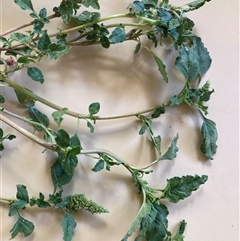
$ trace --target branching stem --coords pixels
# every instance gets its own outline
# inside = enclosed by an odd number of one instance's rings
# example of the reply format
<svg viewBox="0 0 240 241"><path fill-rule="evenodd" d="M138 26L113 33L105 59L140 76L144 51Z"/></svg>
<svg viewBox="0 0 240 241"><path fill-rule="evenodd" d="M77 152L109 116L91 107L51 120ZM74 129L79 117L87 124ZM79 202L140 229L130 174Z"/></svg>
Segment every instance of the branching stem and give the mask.
<svg viewBox="0 0 240 241"><path fill-rule="evenodd" d="M2 121L13 128L14 129L36 143L49 150L55 151L60 149L59 148L56 144L50 143L45 141L33 134L21 127L14 122L9 119L1 114L0 116L0 120Z"/></svg>

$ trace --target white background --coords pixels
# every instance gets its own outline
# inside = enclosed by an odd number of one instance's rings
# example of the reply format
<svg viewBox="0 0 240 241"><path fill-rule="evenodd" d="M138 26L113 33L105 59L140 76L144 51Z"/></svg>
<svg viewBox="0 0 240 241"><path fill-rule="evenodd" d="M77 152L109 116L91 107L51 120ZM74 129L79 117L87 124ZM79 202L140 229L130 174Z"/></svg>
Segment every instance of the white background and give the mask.
<svg viewBox="0 0 240 241"><path fill-rule="evenodd" d="M175 176L207 174L210 180L189 198L176 204L166 203L169 209L169 227L173 232L181 220L185 219L188 224L185 235L185 241L239 241L239 152L239 121L238 117L239 87L238 71L239 67L239 50L238 1L234 0L224 1L213 0L197 11L187 14L195 23L195 33L201 37L213 60L211 68L203 78L203 82L209 79L215 91L209 104L209 118L216 122L219 134L218 151L213 161L207 161L199 151L201 120L194 110L186 107L169 109L165 115L154 123L155 131L163 137L163 149L167 147L174 136L179 133L179 152L176 160L161 162L154 168L154 172L146 178L152 187L163 188L166 184L166 179ZM121 114L153 107L166 100L181 89L184 80L173 67L176 54L168 50L153 50L167 63L170 79L169 85L164 83L152 58L143 49L137 56L133 56L135 43L126 42L120 45L111 46L107 51L99 46L73 48L70 54L56 61L49 61L45 59L38 66L43 71L45 78L44 86L31 81L24 71L12 74L10 78L49 100L59 105L81 113L87 113L88 104L96 101L101 103L100 116ZM121 167L113 167L111 172L92 173L91 169L95 164L94 160L81 156L73 182L65 187L66 194L85 193L87 197L110 209L110 214L92 215L84 212L74 215L78 223L73 240L82 241L120 241L132 222L141 204L141 197L137 192L128 173ZM15 198L16 184L26 185L30 196L37 196L40 191L46 196L53 191L50 176L50 167L55 159L55 154L49 152L42 154L42 148L20 135L16 139L6 143L0 162L0 196ZM79 135L85 148L104 148L113 152L128 162L139 167L144 166L155 159L154 151L146 136L138 136L140 126L133 117L125 120L100 121L96 123L95 134L90 134L84 121L80 122ZM36 227L34 233L26 239L20 234L14 240L38 241L47 240L62 240L61 219L63 214L55 210L40 210L36 208L28 208L22 212L25 217L33 222ZM29 12L23 11L11 1L1 0L1 32L30 21ZM8 209L6 203L0 203L0 239L4 241L10 238L9 231L15 222L14 217L8 217ZM102 16L118 13L124 13L130 1L112 1L100 0ZM5 87L0 90L10 102L4 107L22 115L26 114L26 110L19 105L13 91ZM36 12L45 6L50 12L58 1L34 0L33 4ZM66 117L62 126L73 133L75 129L76 120ZM53 110L37 103L36 107L50 116ZM49 27L49 32L56 32L59 21L55 19ZM2 123L2 128L7 132L18 134ZM16 121L32 132L32 126ZM174 0L172 4L181 4L187 2ZM52 122L52 127L57 128Z"/></svg>

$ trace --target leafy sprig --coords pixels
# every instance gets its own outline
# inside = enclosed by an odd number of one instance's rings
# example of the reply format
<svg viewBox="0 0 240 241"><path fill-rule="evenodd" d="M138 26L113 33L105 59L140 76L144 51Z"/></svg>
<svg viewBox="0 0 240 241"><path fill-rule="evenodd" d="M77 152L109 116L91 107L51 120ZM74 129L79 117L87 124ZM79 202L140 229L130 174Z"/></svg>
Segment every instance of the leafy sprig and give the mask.
<svg viewBox="0 0 240 241"><path fill-rule="evenodd" d="M4 135L4 133L1 127L0 129L0 151L3 151L4 149L3 141L7 140L11 140L10 141L16 138L16 136L12 134L10 134Z"/></svg>
<svg viewBox="0 0 240 241"><path fill-rule="evenodd" d="M45 7L36 13L31 0L13 0L22 9L30 12L30 22L1 34L0 39L1 46L0 50L1 54L0 63L3 67L0 72L1 85L13 88L19 102L27 111L27 116L20 116L4 108L5 97L0 95L1 112L0 120L43 147L44 151L49 150L55 153L55 160L52 164L50 170L53 186L53 193L49 194L47 199L40 191L38 197L29 198L26 186L18 184L17 188L16 199L0 198L2 202L7 201L9 205L9 216L16 216L16 222L10 231L12 239L20 233L28 237L34 230L34 224L30 221L25 219L22 214L27 206L36 206L40 208L54 207L61 210L63 214L61 225L63 230L63 241L72 241L77 223L74 218L74 213L83 210L93 213L108 213L107 209L86 197L83 193L64 196L64 186L72 181L79 161L78 155L92 156L97 161L91 170L96 174L101 171L112 171L113 167L122 166L128 171L138 191L142 196L142 204L134 220L122 240L126 241L138 230L136 241L142 238L151 241L183 241L186 224L184 220L180 222L178 230L174 236L168 229L168 216L169 212L164 200L175 203L187 198L203 184L208 180L207 176L190 175L169 178L165 187L157 189L150 187L144 177L154 171L154 165L167 160L173 161L177 157L179 133L174 136L167 150L162 151L162 136L151 128L154 121L163 116L172 106L186 105L197 110L202 121L200 130L202 142L199 148L208 159L213 159L216 153L218 135L215 122L206 117L208 113L207 103L214 91L210 87L210 81L202 83L202 78L211 66L212 59L201 38L193 32L194 22L186 16L187 12L196 10L211 0L198 0L179 6L174 6L167 0L145 0L133 1L125 13L121 13L109 16L101 16L99 0L62 0L53 10L53 14L49 16ZM175 67L183 76L185 80L182 90L167 101L145 110L139 110L114 116L100 116L100 103L96 102L89 104L87 114L75 112L51 102L43 97L37 95L29 89L20 85L10 78L10 73L26 69L28 76L34 81L44 85L46 80L44 74L35 64L41 61L45 56L50 60L55 60L69 53L71 48L82 47L92 45L99 45L105 49L109 49L111 45L120 44L129 41L134 41L136 45L132 52L137 56L141 54L142 49L146 50L153 59L162 79L166 84L170 81L164 61L158 56L153 48L162 47L177 51L177 57L175 61ZM147 134L156 152L156 158L145 167L135 167L110 151L96 148L88 149L82 146L78 127L81 120L85 120L90 131L93 134L98 120L108 120L133 117L141 123L139 135ZM77 127L73 133L66 131L63 124L65 114L77 118ZM60 18L65 26L61 29L57 29L55 33L51 33L46 29L45 25L50 23L53 18ZM6 116L16 118L31 125L37 133L29 132ZM53 111L50 118L34 105L39 101L46 106L51 107ZM0 128L0 151L4 150L3 141L15 139L15 135L6 135ZM28 31L23 33L18 31L27 27L33 27ZM49 127L52 119L55 123L55 127ZM73 32L77 33L73 39L69 34ZM115 18L114 23L107 23ZM74 27L69 23L75 23Z"/></svg>

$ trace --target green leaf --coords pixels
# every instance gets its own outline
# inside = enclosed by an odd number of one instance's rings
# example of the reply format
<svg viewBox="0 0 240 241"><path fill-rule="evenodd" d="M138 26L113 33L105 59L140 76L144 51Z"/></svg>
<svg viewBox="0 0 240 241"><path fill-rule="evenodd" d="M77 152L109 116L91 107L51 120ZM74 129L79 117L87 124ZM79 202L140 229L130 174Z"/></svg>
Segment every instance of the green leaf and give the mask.
<svg viewBox="0 0 240 241"><path fill-rule="evenodd" d="M18 6L24 10L27 10L34 11L34 10L31 0L14 0L14 1Z"/></svg>
<svg viewBox="0 0 240 241"><path fill-rule="evenodd" d="M67 153L62 162L62 166L64 170L65 170L68 175L73 175L74 172L76 167L77 167L78 161L78 160L77 156L70 154L72 153Z"/></svg>
<svg viewBox="0 0 240 241"><path fill-rule="evenodd" d="M100 104L98 102L94 102L96 103L93 103L89 105L88 109L90 116L92 116L98 113L100 109Z"/></svg>
<svg viewBox="0 0 240 241"><path fill-rule="evenodd" d="M187 224L185 221L186 220L184 220L180 222L178 230L176 234L173 238L172 241L184 241L184 236L183 234L185 230L185 228Z"/></svg>
<svg viewBox="0 0 240 241"><path fill-rule="evenodd" d="M142 220L139 234L138 238L140 237L144 237L149 241L163 241L167 234L168 234L167 229L168 223L167 216L169 212L168 211L166 206L162 204L152 203L151 204L151 210L149 214Z"/></svg>
<svg viewBox="0 0 240 241"><path fill-rule="evenodd" d="M37 206L40 208L46 208L51 207L51 206L48 202L44 201L44 197L45 198L43 194L40 192L39 195L39 197L36 201Z"/></svg>
<svg viewBox="0 0 240 241"><path fill-rule="evenodd" d="M91 133L94 133L94 126L90 123L92 122L87 121L87 127L89 127Z"/></svg>
<svg viewBox="0 0 240 241"><path fill-rule="evenodd" d="M171 97L170 100L170 106L174 106L179 105L182 103L182 99L175 95Z"/></svg>
<svg viewBox="0 0 240 241"><path fill-rule="evenodd" d="M19 103L23 105L28 108L30 108L34 106L35 104L35 100L29 97L29 96L22 93L17 90L14 90L18 99ZM29 91L31 90L26 89Z"/></svg>
<svg viewBox="0 0 240 241"><path fill-rule="evenodd" d="M143 2L137 1L133 1L133 5L134 7L133 11L137 13L143 13L144 11L145 6Z"/></svg>
<svg viewBox="0 0 240 241"><path fill-rule="evenodd" d="M44 26L44 22L46 22L42 19L35 19L33 22L33 27L34 25L33 32L33 33L38 34L40 34Z"/></svg>
<svg viewBox="0 0 240 241"><path fill-rule="evenodd" d="M58 39L57 43L60 45L64 45L66 42L66 40L67 34L62 34L61 32L61 34L56 36L57 41Z"/></svg>
<svg viewBox="0 0 240 241"><path fill-rule="evenodd" d="M140 135L144 134L147 129L152 133L150 134L154 134L152 132L151 126L152 128L152 120L147 118L140 118L141 122L142 120L142 125L140 131L139 130L139 135Z"/></svg>
<svg viewBox="0 0 240 241"><path fill-rule="evenodd" d="M18 199L26 201L27 203L29 202L29 198L28 193L26 187L27 186L21 185L17 185L17 192L16 196Z"/></svg>
<svg viewBox="0 0 240 241"><path fill-rule="evenodd" d="M131 226L124 237L121 241L127 241L130 236L135 232L137 228L140 228L141 224L141 223L143 219L144 218L150 214L151 210L151 203L144 203L141 207Z"/></svg>
<svg viewBox="0 0 240 241"><path fill-rule="evenodd" d="M101 158L91 170L95 172L98 172L104 169L105 163L106 162L102 159Z"/></svg>
<svg viewBox="0 0 240 241"><path fill-rule="evenodd" d="M7 139L11 141L12 140L16 138L16 136L11 134L7 134L9 135L5 136L5 139Z"/></svg>
<svg viewBox="0 0 240 241"><path fill-rule="evenodd" d="M170 146L166 152L161 158L161 160L174 160L172 159L176 158L176 153L177 153L179 149L176 144L177 144L177 141L179 137L177 134L176 138L175 136L172 141Z"/></svg>
<svg viewBox="0 0 240 241"><path fill-rule="evenodd" d="M212 0L198 0L191 2L187 4L181 6L181 9L185 12L192 11L197 9L203 6L206 2L210 2Z"/></svg>
<svg viewBox="0 0 240 241"><path fill-rule="evenodd" d="M16 215L14 214L18 213L18 211L25 208L27 204L28 203L24 200L19 199L15 200L16 201L10 203L9 206L9 211L8 215L11 216Z"/></svg>
<svg viewBox="0 0 240 241"><path fill-rule="evenodd" d="M0 95L0 102L1 104L5 102L5 99L3 95Z"/></svg>
<svg viewBox="0 0 240 241"><path fill-rule="evenodd" d="M14 33L10 35L10 39L13 41L16 41L24 44L28 44L31 40L33 38L29 35L24 34L20 33Z"/></svg>
<svg viewBox="0 0 240 241"><path fill-rule="evenodd" d="M30 17L35 18L35 19L39 17L38 16L36 12L31 12L30 15Z"/></svg>
<svg viewBox="0 0 240 241"><path fill-rule="evenodd" d="M40 82L42 85L44 82L44 77L40 69L39 69L35 67L29 67L27 71L27 73L29 76L30 77L35 81Z"/></svg>
<svg viewBox="0 0 240 241"><path fill-rule="evenodd" d="M57 144L64 148L66 148L70 146L70 137L68 133L63 129L59 129L56 133L55 131L56 137L55 139Z"/></svg>
<svg viewBox="0 0 240 241"><path fill-rule="evenodd" d="M100 13L96 12L83 11L80 15L76 16L74 16L73 15L72 20L76 22L80 25L90 22L94 22L98 20L100 17Z"/></svg>
<svg viewBox="0 0 240 241"><path fill-rule="evenodd" d="M204 46L203 41L202 43L201 38L196 36L193 40L193 47L196 54L197 52L197 56L199 69L198 71L201 77L205 74L210 67L211 65L212 60L207 49Z"/></svg>
<svg viewBox="0 0 240 241"><path fill-rule="evenodd" d="M49 120L47 116L39 111L35 108L31 107L30 109L29 107L29 112L30 118L34 121L39 123L45 126L46 127L50 126L49 125ZM42 130L42 128L38 126L35 126L36 129L41 130Z"/></svg>
<svg viewBox="0 0 240 241"><path fill-rule="evenodd" d="M71 197L72 196L69 196L65 197L65 198L60 201L62 202L57 203L55 206L56 209L59 209L66 210L68 204L69 204Z"/></svg>
<svg viewBox="0 0 240 241"><path fill-rule="evenodd" d="M180 49L179 54L176 60L175 65L184 76L186 80L190 82L196 79L198 75L199 76L202 77L206 72L209 68L211 64L211 59L207 50L204 46L201 40L201 38L197 37L193 38L193 42L192 46L188 47L181 45Z"/></svg>
<svg viewBox="0 0 240 241"><path fill-rule="evenodd" d="M108 49L110 46L110 42L108 38L109 37L103 36L100 38L100 42L102 46L103 47Z"/></svg>
<svg viewBox="0 0 240 241"><path fill-rule="evenodd" d="M167 181L167 185L163 191L161 198L165 198L169 200L171 202L176 203L188 197L192 194L192 192L197 190L198 189L200 185L204 184L208 179L209 178L205 175L200 176L196 175L195 176L191 176L175 177L168 180Z"/></svg>
<svg viewBox="0 0 240 241"><path fill-rule="evenodd" d="M197 91L198 97L199 95L199 100L202 101L206 102L210 100L210 98L211 94L215 91L214 90L210 90L210 82L208 81L201 87L203 88L199 88Z"/></svg>
<svg viewBox="0 0 240 241"><path fill-rule="evenodd" d="M197 60L197 56L194 50L194 48L181 45L179 53L179 56L177 57L175 65L178 70L183 74L187 81L191 82L192 81L196 79L198 75L199 66L198 66L199 64Z"/></svg>
<svg viewBox="0 0 240 241"><path fill-rule="evenodd" d="M40 192L39 194L39 198L35 198L35 197L30 199L30 203L29 201L30 206L32 206L36 205L40 208L46 208L51 207L50 203L46 201L44 201L44 197L45 199L44 195Z"/></svg>
<svg viewBox="0 0 240 241"><path fill-rule="evenodd" d="M16 136L11 134L9 134L4 136L3 137L4 133L2 129L1 127L0 130L0 151L3 151L4 149L4 148L3 144L2 144L4 140L8 139L9 140L13 140L15 137L16 139Z"/></svg>
<svg viewBox="0 0 240 241"><path fill-rule="evenodd" d="M51 167L51 175L53 184L55 188L62 186L68 183L72 180L72 175L70 175L66 172L62 166L60 157L58 158Z"/></svg>
<svg viewBox="0 0 240 241"><path fill-rule="evenodd" d="M18 218L12 229L10 231L11 235L11 239L13 239L19 232L24 234L24 237L26 237L30 235L33 231L35 227L34 227L33 223L25 219L24 219L19 213Z"/></svg>
<svg viewBox="0 0 240 241"><path fill-rule="evenodd" d="M110 171L110 168L115 165L120 165L120 163L115 161L111 158L108 156L104 154L100 156L102 157L101 158L105 161L106 166L106 170Z"/></svg>
<svg viewBox="0 0 240 241"><path fill-rule="evenodd" d="M154 59L158 66L158 68L161 74L162 74L163 79L167 84L168 82L168 78L166 70L166 66L164 64L161 59L152 52L150 53L153 55Z"/></svg>
<svg viewBox="0 0 240 241"><path fill-rule="evenodd" d="M163 106L156 108L153 113L152 112L151 118L158 118L160 115L165 113L165 107Z"/></svg>
<svg viewBox="0 0 240 241"><path fill-rule="evenodd" d="M38 42L38 46L37 46L39 50L44 51L44 50L48 50L49 46L51 43L50 37L48 36L47 31L46 29L45 31L43 31L41 36Z"/></svg>
<svg viewBox="0 0 240 241"><path fill-rule="evenodd" d="M126 38L126 34L124 28L120 27L117 27L112 33L109 38L110 42L119 43L123 42L123 40L124 42Z"/></svg>
<svg viewBox="0 0 240 241"><path fill-rule="evenodd" d="M8 45L9 44L8 40L4 37L0 36L0 43L1 41L4 45Z"/></svg>
<svg viewBox="0 0 240 241"><path fill-rule="evenodd" d="M39 12L39 17L42 18L46 18L47 16L47 9L46 8L42 8Z"/></svg>
<svg viewBox="0 0 240 241"><path fill-rule="evenodd" d="M55 60L66 54L70 51L71 47L70 46L59 44L53 43L48 46L48 50L47 55L50 60L55 59Z"/></svg>
<svg viewBox="0 0 240 241"><path fill-rule="evenodd" d="M64 23L64 24L68 25L71 20L71 18L73 14L73 1L72 1L66 0L68 1L61 1L60 7L58 8L58 12L59 12Z"/></svg>
<svg viewBox="0 0 240 241"><path fill-rule="evenodd" d="M71 241L73 236L74 236L74 230L77 224L76 223L74 219L70 214L66 212L63 219L61 224L62 226L64 235L63 238L64 241Z"/></svg>
<svg viewBox="0 0 240 241"><path fill-rule="evenodd" d="M63 116L68 110L67 108L63 108L63 109L56 111L53 112L52 115L53 118L56 123L57 123L57 124L59 128L63 120Z"/></svg>
<svg viewBox="0 0 240 241"><path fill-rule="evenodd" d="M83 5L86 7L89 7L90 6L95 9L100 9L100 4L99 6L98 0L82 0L81 3Z"/></svg>
<svg viewBox="0 0 240 241"><path fill-rule="evenodd" d="M22 93L17 90L14 90L18 99L19 103L28 108L30 108L34 106L35 104L35 100L29 97L29 96Z"/></svg>
<svg viewBox="0 0 240 241"><path fill-rule="evenodd" d="M80 140L78 136L76 135L78 134L74 134L75 135L70 138L70 146L72 147L76 147L80 149L73 155L78 155L80 153L81 149L82 149ZM71 152L72 154L74 153L72 152Z"/></svg>
<svg viewBox="0 0 240 241"><path fill-rule="evenodd" d="M163 23L168 24L172 18L173 17L171 13L167 10L163 8L157 8L157 12L159 17Z"/></svg>
<svg viewBox="0 0 240 241"><path fill-rule="evenodd" d="M218 138L218 135L215 122L214 122L211 120L204 117L203 118L203 123L201 128L201 132L203 137L203 141L200 148L201 148L201 150L205 155L207 157L212 160L213 158L213 156L216 152L218 147L216 143Z"/></svg>
<svg viewBox="0 0 240 241"><path fill-rule="evenodd" d="M141 47L141 43L138 43L135 48L134 53L135 54L136 54L140 51Z"/></svg>
<svg viewBox="0 0 240 241"><path fill-rule="evenodd" d="M22 56L18 58L17 61L18 63L22 64L35 63L35 61L27 56Z"/></svg>
<svg viewBox="0 0 240 241"><path fill-rule="evenodd" d="M0 151L3 151L4 149L4 147L1 141L0 144Z"/></svg>
<svg viewBox="0 0 240 241"><path fill-rule="evenodd" d="M142 125L141 128L139 132L139 135L142 135L146 132L147 126L144 121L143 123L142 121Z"/></svg>
<svg viewBox="0 0 240 241"><path fill-rule="evenodd" d="M159 135L157 136L155 136L151 137L153 144L156 149L159 156L161 156L161 136Z"/></svg>

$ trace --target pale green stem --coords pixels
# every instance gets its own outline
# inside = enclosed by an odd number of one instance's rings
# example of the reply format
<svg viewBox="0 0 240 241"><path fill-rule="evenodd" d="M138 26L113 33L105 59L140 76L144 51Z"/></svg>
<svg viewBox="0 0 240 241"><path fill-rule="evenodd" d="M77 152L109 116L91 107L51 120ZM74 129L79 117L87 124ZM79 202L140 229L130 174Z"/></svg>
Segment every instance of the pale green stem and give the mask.
<svg viewBox="0 0 240 241"><path fill-rule="evenodd" d="M37 95L30 91L18 84L12 81L7 77L4 74L0 73L0 79L10 85L11 87L25 95L26 95L32 99L40 102L56 110L60 110L63 108L59 106ZM75 112L69 111L67 111L68 115L75 117L84 118L82 117L87 118L87 116Z"/></svg>
<svg viewBox="0 0 240 241"><path fill-rule="evenodd" d="M33 121L32 120L22 116L20 116L5 109L1 107L0 106L0 111L21 120L30 124L33 125L37 126L43 129L48 135L51 139L52 143L56 144L55 139L51 133L49 132L48 128L40 123Z"/></svg>
<svg viewBox="0 0 240 241"><path fill-rule="evenodd" d="M97 154L98 155L105 154L110 157L114 159L120 164L121 164L127 168L131 173L134 171L141 171L146 169L157 163L160 160L158 159L151 163L147 166L142 168L138 168L132 165L131 165L115 154L107 150L103 149L99 149L95 148L97 149L87 149L81 150L80 154L87 155Z"/></svg>
<svg viewBox="0 0 240 241"><path fill-rule="evenodd" d="M127 13L128 14L117 14L106 17L101 18L95 21L78 26L68 29L65 30L61 30L61 34L66 34L80 30L91 26L98 23L107 21L108 20L119 18L129 18L142 20L146 22L146 24L140 24L141 27L142 26L148 26L155 25L161 22L159 20L155 20L148 18L140 16L138 16L136 17L131 14ZM54 37L58 35L59 35L59 32L51 34L50 33L49 37ZM138 26L139 24L135 24L133 22L131 26ZM124 25L125 25L125 23L121 23Z"/></svg>
<svg viewBox="0 0 240 241"><path fill-rule="evenodd" d="M33 141L47 149L50 150L54 151L59 150L59 148L56 144L45 142L47 141L43 140L35 135L26 130L18 125L14 122L7 118L1 114L0 115L0 120L2 121L13 128L14 129L28 138Z"/></svg>
<svg viewBox="0 0 240 241"><path fill-rule="evenodd" d="M11 86L11 87L25 95L26 95L32 99L40 102L47 106L48 106L56 110L61 110L64 108L62 107L57 105L37 95L23 87L18 84L14 82L4 75L5 74L0 73L0 79ZM148 113L153 111L157 108L161 106L167 106L168 104L169 103L165 103L154 107L139 111L120 115L100 116L95 116L93 117L97 120L109 120L125 118L129 117L133 117L139 115ZM69 110L68 111L67 109L66 114L73 117L81 119L89 119L89 115L86 115Z"/></svg>
<svg viewBox="0 0 240 241"><path fill-rule="evenodd" d="M142 171L145 170L159 162L161 160L160 157L148 165L142 168L140 168L138 169Z"/></svg>
<svg viewBox="0 0 240 241"><path fill-rule="evenodd" d="M33 25L34 21L32 21L30 22L17 27L15 27L1 34L0 37L2 37L9 34L17 31L30 26ZM47 17L48 19L52 19L60 16L59 15L59 14L56 13Z"/></svg>
<svg viewBox="0 0 240 241"><path fill-rule="evenodd" d="M15 201L15 199L6 198L2 197L0 197L0 201L4 202L8 202L9 203Z"/></svg>
<svg viewBox="0 0 240 241"><path fill-rule="evenodd" d="M86 155L93 154L102 155L100 154L105 154L110 157L116 160L118 163L123 165L124 166L130 171L135 168L126 162L121 158L115 154L107 150L103 149L84 149L86 150L81 150L80 154Z"/></svg>

